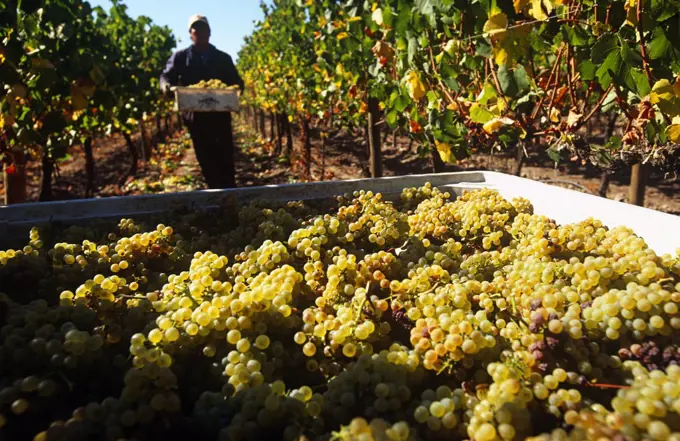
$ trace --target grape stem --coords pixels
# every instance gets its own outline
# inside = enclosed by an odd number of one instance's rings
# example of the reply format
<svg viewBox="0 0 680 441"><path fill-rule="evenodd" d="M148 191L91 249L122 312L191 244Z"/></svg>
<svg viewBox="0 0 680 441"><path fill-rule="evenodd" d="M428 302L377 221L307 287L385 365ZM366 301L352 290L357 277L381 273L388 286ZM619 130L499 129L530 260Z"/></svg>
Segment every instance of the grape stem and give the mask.
<svg viewBox="0 0 680 441"><path fill-rule="evenodd" d="M630 386L620 385L611 384L599 383L585 383L585 387L590 387L604 389L630 389Z"/></svg>

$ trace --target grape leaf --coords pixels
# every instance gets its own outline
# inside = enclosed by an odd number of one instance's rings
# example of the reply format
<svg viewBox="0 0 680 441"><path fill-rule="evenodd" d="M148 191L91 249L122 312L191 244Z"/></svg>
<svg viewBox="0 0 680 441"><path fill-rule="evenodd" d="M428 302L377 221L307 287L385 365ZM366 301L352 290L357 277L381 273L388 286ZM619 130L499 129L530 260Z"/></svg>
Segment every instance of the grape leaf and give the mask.
<svg viewBox="0 0 680 441"><path fill-rule="evenodd" d="M671 43L666 36L664 31L662 27L658 26L653 29L652 36L648 44L649 50L649 57L652 59L657 59L663 57L667 53L671 46Z"/></svg>
<svg viewBox="0 0 680 441"><path fill-rule="evenodd" d="M546 153L550 159L552 159L554 163L559 163L561 159L561 155L556 146L552 144L546 151Z"/></svg>
<svg viewBox="0 0 680 441"><path fill-rule="evenodd" d="M629 70L633 80L637 94L642 97L647 96L651 90L651 86L647 76L643 70L639 68L633 68Z"/></svg>
<svg viewBox="0 0 680 441"><path fill-rule="evenodd" d="M514 98L523 94L529 89L529 78L524 67L520 65L513 69L508 69L506 64L500 65L497 73L499 82L504 95Z"/></svg>
<svg viewBox="0 0 680 441"><path fill-rule="evenodd" d="M598 40L593 46L591 50L591 59L594 64L600 64L604 62L614 51L618 52L619 49L618 44L618 38L614 34L608 33L601 36Z"/></svg>
<svg viewBox="0 0 680 441"><path fill-rule="evenodd" d="M504 127L509 125L513 125L516 121L506 117L501 118L494 118L490 120L483 125L483 129L486 133L491 134L496 133Z"/></svg>
<svg viewBox="0 0 680 441"><path fill-rule="evenodd" d="M412 36L411 35L408 39L408 60L409 64L413 63L413 61L418 50L418 43L416 38Z"/></svg>
<svg viewBox="0 0 680 441"><path fill-rule="evenodd" d="M666 79L662 79L655 83L650 94L650 100L652 104L656 104L662 112L672 117L680 115L680 99L673 85Z"/></svg>
<svg viewBox="0 0 680 441"><path fill-rule="evenodd" d="M580 26L566 26L561 29L562 33L562 38L566 41L571 45L575 47L580 47L587 46L590 39L590 35L584 27Z"/></svg>
<svg viewBox="0 0 680 441"><path fill-rule="evenodd" d="M599 80L600 84L605 88L609 87L612 81L612 74L617 75L620 73L623 62L621 55L619 51L612 51L606 59L601 63L600 67L596 70L596 75Z"/></svg>
<svg viewBox="0 0 680 441"><path fill-rule="evenodd" d="M666 128L666 133L668 137L669 140L674 143L680 143L680 124L672 124Z"/></svg>
<svg viewBox="0 0 680 441"><path fill-rule="evenodd" d="M483 124L489 121L494 118L493 114L485 108L476 103L471 106L470 111L470 117L473 122Z"/></svg>
<svg viewBox="0 0 680 441"><path fill-rule="evenodd" d="M502 13L498 13L489 17L485 23L483 29L484 32L500 40L503 38L508 27L508 19L506 14Z"/></svg>
<svg viewBox="0 0 680 441"><path fill-rule="evenodd" d="M596 75L597 67L590 59L586 59L578 65L578 69L581 75L583 80L588 81L595 79Z"/></svg>

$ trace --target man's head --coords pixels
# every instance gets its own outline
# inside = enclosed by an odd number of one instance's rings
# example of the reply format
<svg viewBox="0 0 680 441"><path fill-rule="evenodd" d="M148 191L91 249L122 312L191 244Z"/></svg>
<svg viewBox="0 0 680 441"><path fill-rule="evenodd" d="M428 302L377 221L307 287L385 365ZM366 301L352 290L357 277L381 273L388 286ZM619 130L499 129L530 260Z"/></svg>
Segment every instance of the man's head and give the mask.
<svg viewBox="0 0 680 441"><path fill-rule="evenodd" d="M200 47L207 47L211 33L209 23L206 17L198 14L190 17L189 22L189 29L190 37L194 45Z"/></svg>

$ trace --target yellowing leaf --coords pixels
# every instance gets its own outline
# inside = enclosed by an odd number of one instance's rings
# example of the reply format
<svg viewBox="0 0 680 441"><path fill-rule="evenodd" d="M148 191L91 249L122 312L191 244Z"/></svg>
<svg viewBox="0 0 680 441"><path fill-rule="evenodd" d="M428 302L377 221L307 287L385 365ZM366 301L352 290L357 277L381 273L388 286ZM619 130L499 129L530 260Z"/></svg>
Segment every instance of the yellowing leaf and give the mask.
<svg viewBox="0 0 680 441"><path fill-rule="evenodd" d="M637 0L627 0L624 5L626 12L626 24L627 24L633 27L637 26L637 13L636 9L637 4Z"/></svg>
<svg viewBox="0 0 680 441"><path fill-rule="evenodd" d="M437 141L435 141L435 145L441 159L446 163L456 162L456 159L452 152L450 144Z"/></svg>
<svg viewBox="0 0 680 441"><path fill-rule="evenodd" d="M680 77L678 77L673 85L673 87L674 93L676 97L680 97Z"/></svg>
<svg viewBox="0 0 680 441"><path fill-rule="evenodd" d="M508 125L512 125L516 122L509 118L494 118L483 125L483 129L486 133L491 134L498 132L502 128Z"/></svg>
<svg viewBox="0 0 680 441"><path fill-rule="evenodd" d="M551 110L550 115L550 120L554 123L559 123L560 119L560 114L559 110L553 107Z"/></svg>
<svg viewBox="0 0 680 441"><path fill-rule="evenodd" d="M680 143L680 124L672 124L666 128L666 133L668 137L669 140L674 143Z"/></svg>
<svg viewBox="0 0 680 441"><path fill-rule="evenodd" d="M494 106L499 114L503 113L508 108L508 104L506 100L500 97L497 101L495 106Z"/></svg>
<svg viewBox="0 0 680 441"><path fill-rule="evenodd" d="M448 40L444 47L443 46L444 51L450 55L454 55L456 46L456 41L454 40Z"/></svg>
<svg viewBox="0 0 680 441"><path fill-rule="evenodd" d="M508 26L508 22L507 15L503 13L498 13L488 18L483 27L483 31L488 34L501 39L503 38Z"/></svg>
<svg viewBox="0 0 680 441"><path fill-rule="evenodd" d="M338 40L342 40L350 36L349 35L347 32L342 32L338 34L337 37Z"/></svg>
<svg viewBox="0 0 680 441"><path fill-rule="evenodd" d="M460 107L458 103L456 102L452 102L446 106L447 110L458 111L460 110Z"/></svg>
<svg viewBox="0 0 680 441"><path fill-rule="evenodd" d="M355 16L348 19L347 21L351 23L354 22L360 21L363 19L359 16Z"/></svg>
<svg viewBox="0 0 680 441"><path fill-rule="evenodd" d="M416 72L412 71L406 76L406 85L408 92L412 99L417 101L424 97L427 91L425 86Z"/></svg>
<svg viewBox="0 0 680 441"><path fill-rule="evenodd" d="M508 52L505 48L501 47L500 47L496 50L495 51L495 55L494 60L497 65L506 64L508 64L509 57L509 53Z"/></svg>
<svg viewBox="0 0 680 441"><path fill-rule="evenodd" d="M656 104L662 100L667 100L672 99L675 95L675 91L669 80L665 79L661 79L655 83L650 94L651 103Z"/></svg>
<svg viewBox="0 0 680 441"><path fill-rule="evenodd" d="M532 7L529 13L537 20L548 20L548 14L552 13L553 8L552 3L548 0L531 0ZM547 14L543 9L544 5L547 12Z"/></svg>
<svg viewBox="0 0 680 441"><path fill-rule="evenodd" d="M670 81L666 79L662 79L655 83L649 96L651 104L656 104L661 111L662 112L672 117L675 116L680 115L680 95L675 85L671 85Z"/></svg>

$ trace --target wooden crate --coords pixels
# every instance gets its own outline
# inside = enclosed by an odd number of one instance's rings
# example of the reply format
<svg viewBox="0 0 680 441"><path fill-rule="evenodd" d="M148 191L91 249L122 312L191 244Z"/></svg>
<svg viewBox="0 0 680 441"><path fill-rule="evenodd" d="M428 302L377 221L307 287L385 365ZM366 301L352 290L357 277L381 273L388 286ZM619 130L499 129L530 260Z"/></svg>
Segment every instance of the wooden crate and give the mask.
<svg viewBox="0 0 680 441"><path fill-rule="evenodd" d="M210 89L182 87L173 88L175 95L175 110L182 112L239 112L239 95L237 89Z"/></svg>

